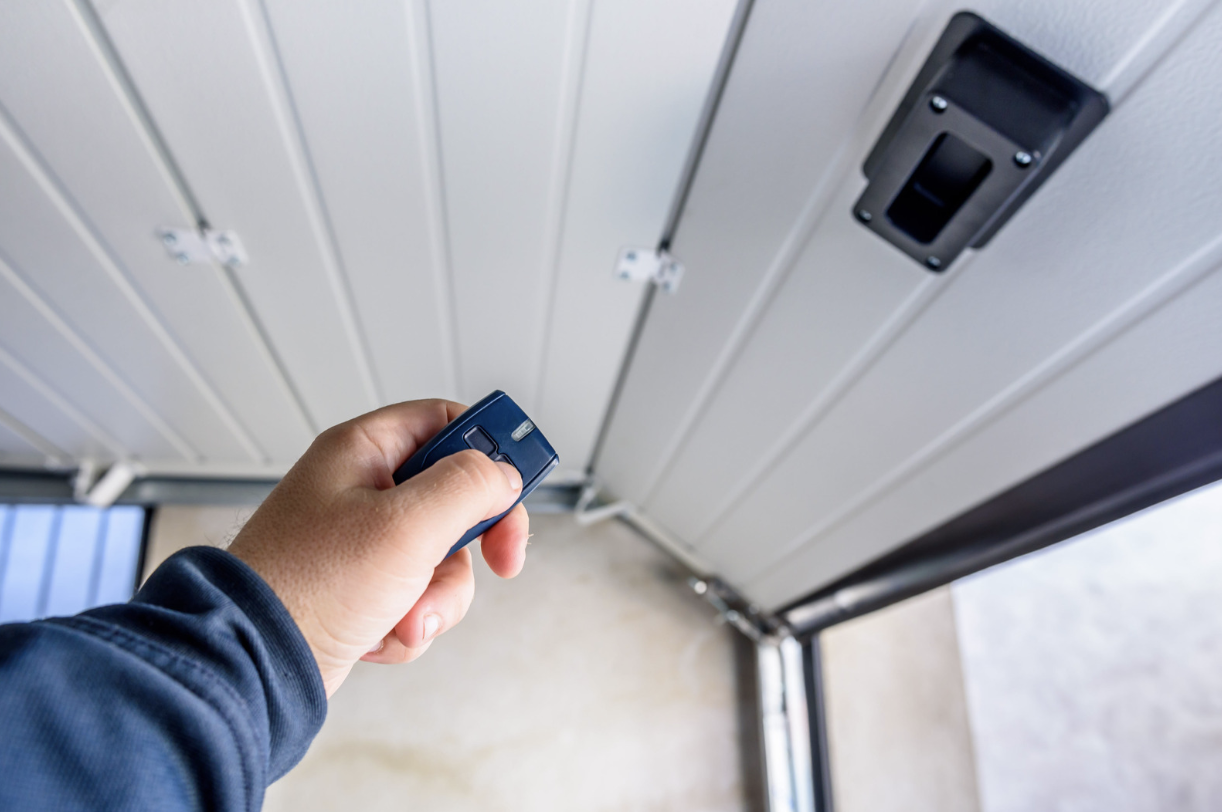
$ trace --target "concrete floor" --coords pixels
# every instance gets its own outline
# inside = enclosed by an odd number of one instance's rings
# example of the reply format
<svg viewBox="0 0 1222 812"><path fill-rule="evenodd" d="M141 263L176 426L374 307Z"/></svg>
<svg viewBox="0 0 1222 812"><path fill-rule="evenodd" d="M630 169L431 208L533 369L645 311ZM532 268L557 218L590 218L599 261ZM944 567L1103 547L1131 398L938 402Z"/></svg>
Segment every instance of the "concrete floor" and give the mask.
<svg viewBox="0 0 1222 812"><path fill-rule="evenodd" d="M731 632L715 624L712 610L692 595L667 559L614 521L583 531L567 516L536 516L525 572L513 581L501 581L478 564L476 600L464 622L441 637L419 662L397 667L360 664L332 700L327 722L302 764L268 791L267 812L347 809L376 810L584 810L637 810L715 812L743 809ZM167 508L159 510L152 533L151 566L185 543L223 543L249 511L226 508Z"/></svg>

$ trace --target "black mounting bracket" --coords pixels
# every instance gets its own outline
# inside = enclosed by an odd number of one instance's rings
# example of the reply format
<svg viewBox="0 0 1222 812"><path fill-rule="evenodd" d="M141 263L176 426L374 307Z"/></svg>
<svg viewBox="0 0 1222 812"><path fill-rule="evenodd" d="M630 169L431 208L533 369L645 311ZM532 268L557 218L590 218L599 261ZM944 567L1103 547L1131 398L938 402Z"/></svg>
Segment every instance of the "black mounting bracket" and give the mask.
<svg viewBox="0 0 1222 812"><path fill-rule="evenodd" d="M944 271L965 247L981 248L1104 118L1110 108L1106 97L971 12L958 12L950 21L862 167L869 184L853 208L855 218L932 271Z"/></svg>

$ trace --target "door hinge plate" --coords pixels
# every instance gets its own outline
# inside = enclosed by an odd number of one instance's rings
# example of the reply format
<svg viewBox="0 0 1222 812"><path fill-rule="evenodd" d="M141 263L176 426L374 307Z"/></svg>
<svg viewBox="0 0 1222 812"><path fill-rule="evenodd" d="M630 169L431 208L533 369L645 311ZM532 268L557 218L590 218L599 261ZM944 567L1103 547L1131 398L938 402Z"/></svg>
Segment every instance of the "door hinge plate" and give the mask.
<svg viewBox="0 0 1222 812"><path fill-rule="evenodd" d="M615 274L618 279L641 281L651 281L667 293L676 293L684 271L684 265L667 251L644 248L635 248L629 247L621 250L616 263Z"/></svg>
<svg viewBox="0 0 1222 812"><path fill-rule="evenodd" d="M238 235L233 231L164 227L158 229L157 234L170 257L180 264L210 264L214 262L233 268L245 265L248 261L248 257Z"/></svg>

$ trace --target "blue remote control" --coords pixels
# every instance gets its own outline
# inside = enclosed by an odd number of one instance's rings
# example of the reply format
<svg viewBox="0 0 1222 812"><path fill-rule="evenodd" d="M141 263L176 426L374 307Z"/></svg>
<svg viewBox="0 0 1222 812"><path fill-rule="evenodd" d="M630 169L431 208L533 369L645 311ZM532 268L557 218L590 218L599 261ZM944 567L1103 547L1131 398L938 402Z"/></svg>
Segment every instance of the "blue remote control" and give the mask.
<svg viewBox="0 0 1222 812"><path fill-rule="evenodd" d="M499 389L484 398L452 421L408 459L394 474L393 481L398 485L446 456L472 447L496 461L504 461L513 465L521 475L523 483L522 491L514 506L532 492L558 464L558 455L533 422L511 398ZM508 511L480 523L468 530L446 555L451 555L482 534L507 515Z"/></svg>

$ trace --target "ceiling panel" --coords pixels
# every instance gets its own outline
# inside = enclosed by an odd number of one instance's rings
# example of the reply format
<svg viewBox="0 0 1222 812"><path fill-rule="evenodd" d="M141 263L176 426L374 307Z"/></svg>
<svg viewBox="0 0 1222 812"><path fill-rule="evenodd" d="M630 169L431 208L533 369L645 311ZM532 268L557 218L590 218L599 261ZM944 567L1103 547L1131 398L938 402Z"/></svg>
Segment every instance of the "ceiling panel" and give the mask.
<svg viewBox="0 0 1222 812"><path fill-rule="evenodd" d="M25 465L40 466L50 459L53 463L68 457L61 450L49 445L9 413L0 410L0 463L16 466Z"/></svg>
<svg viewBox="0 0 1222 812"><path fill-rule="evenodd" d="M429 18L438 102L438 121L458 332L460 392L469 401L498 388L514 393L528 412L532 409L539 337L546 324L546 305L552 276L546 263L562 189L556 173L563 173L570 139L563 125L570 119L580 83L589 3L551 0L525 4L508 4L478 0L430 3Z"/></svg>
<svg viewBox="0 0 1222 812"><path fill-rule="evenodd" d="M40 189L35 196L60 199L70 225L96 241L105 271L92 274L101 293L87 296L71 267L58 268L74 295L87 299L86 313L74 315L49 287L54 269L35 256L29 270L75 325L143 324L147 331L137 339L161 346L189 381L186 396L225 424L218 438L202 437L197 446L205 459L293 460L312 436L301 419L291 419L296 408L222 271L209 267L181 268L169 258L152 233L156 225L188 222L191 217L169 183L164 170L77 14L68 3L8 5L0 32L0 101L53 190ZM142 360L121 346L107 356L143 368ZM167 386L175 377L158 373L158 386ZM44 53L56 53L55 61L39 58ZM171 403L160 408L177 411Z"/></svg>
<svg viewBox="0 0 1222 812"><path fill-rule="evenodd" d="M0 392L4 393L3 408L6 413L36 435L47 447L56 463L66 465L75 459L89 458L100 461L114 460L127 455L123 446L103 429L65 400L63 396L52 390L25 365L0 348Z"/></svg>
<svg viewBox="0 0 1222 812"><path fill-rule="evenodd" d="M12 148L8 140L0 145L0 176L5 179L6 192L0 200L0 244L6 264L44 301L54 301L54 307L153 410L162 414L172 414L173 431L198 455L201 448L212 448L219 458L248 459L248 450L209 407L168 348L120 288L113 283L105 266L108 262L81 224L71 222L45 191L41 171L34 171Z"/></svg>
<svg viewBox="0 0 1222 812"><path fill-rule="evenodd" d="M1055 444L1032 444L1013 434L1001 461L966 457L951 479L932 479L934 460L1039 392L1039 371L1148 298L1151 279L1174 272L1218 235L1222 211L1217 172L1201 160L1218 137L1217 87L1222 76L1210 47L1222 34L1211 18L1160 64L1208 3L993 3L977 10L1109 92L1119 108L986 249L939 276L930 275L852 221L849 207L864 186L857 168L954 8L938 3L916 15L912 32L879 84L871 100L863 97L859 127L841 136L843 175L803 176L808 202L801 213L791 204L784 230L752 221L752 180L733 176L756 143L789 143L787 151L768 157L801 175L805 164L825 166L824 152L806 147L834 124L810 120L792 100L821 81L813 63L784 77L757 70L830 27L838 31L840 55L873 38L880 9L818 9L805 20L789 12L786 27L771 20L780 3L755 7L674 247L688 265L687 288L652 314L612 433L604 474L616 491L646 503L649 513L762 603L775 606L851 570L975 502L1222 373L1202 344L1182 375L1152 397L1145 381L1119 376L1086 399L1060 403L1068 426ZM718 310L688 294L703 276L708 289L739 291L743 276L753 281L734 306ZM713 146L733 135L738 148L717 152ZM907 502L893 495L909 487ZM773 115L760 115L769 98Z"/></svg>
<svg viewBox="0 0 1222 812"><path fill-rule="evenodd" d="M555 234L554 285L533 413L569 469L584 469L607 404L642 293L641 284L615 279L609 267L623 246L653 246L658 239L735 6L734 0L657 0L621 2L593 4L563 219Z"/></svg>
<svg viewBox="0 0 1222 812"><path fill-rule="evenodd" d="M780 601L806 593L809 573L853 570L863 554L888 550L891 538L911 536L913 528L929 528L1043 469L1085 444L1098 440L1165 406L1169 400L1216 380L1221 372L1215 349L1222 346L1222 274L1216 270L1222 262L1222 243L1214 245L1208 268L1191 275L1196 282L1061 373L1051 375L1022 401L1021 407L1008 409L967 437L933 455L919 475L897 479L870 509L854 513L814 545L809 545L746 584L752 594L771 595ZM1119 393L1113 397L1099 398L1099 392ZM1130 383L1121 393L1118 382Z"/></svg>
<svg viewBox="0 0 1222 812"><path fill-rule="evenodd" d="M436 144L436 124L426 12L423 4L407 2L336 3L329 0L271 0L266 5L276 45L301 122L342 263L347 274L384 399L391 402L423 397L456 397L455 339Z"/></svg>
<svg viewBox="0 0 1222 812"><path fill-rule="evenodd" d="M653 245L660 232L735 3L731 0L602 3L563 0L515 8L486 2L225 0L167 5L149 0L64 0L0 8L0 121L4 136L0 278L2 410L67 459L132 457L156 473L216 475L276 474L293 461L317 430L388 401L438 395L470 400L504 387L546 424L571 473L581 470L590 452L640 302L641 285L612 279L613 258L623 245ZM239 233L251 262L240 269L173 263L155 236L159 226L189 227L198 219Z"/></svg>
<svg viewBox="0 0 1222 812"><path fill-rule="evenodd" d="M624 497L644 503L689 430L717 377L734 362L736 337L749 332L803 240L825 214L824 190L833 188L845 171L842 154L851 142L872 91L905 40L912 21L893 12L894 0L871 0L856 4L813 4L791 0L756 4L741 43L673 247L689 271L677 296L657 296L598 471ZM863 18L874 22L868 32L852 25ZM787 41L784 35L791 30L804 33Z"/></svg>
<svg viewBox="0 0 1222 812"><path fill-rule="evenodd" d="M0 342L1 358L11 358L44 385L47 391L71 404L94 424L106 427L106 434L94 437L106 447L112 447L101 438L113 437L118 450L141 458L195 462L193 450L143 402L72 328L43 301L0 259ZM9 390L5 389L4 406L8 406Z"/></svg>
<svg viewBox="0 0 1222 812"><path fill-rule="evenodd" d="M226 0L168 4L147 0L100 4L100 16L133 80L213 227L237 230L251 259L237 276L304 402L314 427L323 428L375 407L381 401L362 331L354 312L347 280L321 202L276 51L268 37L263 10L254 0Z"/></svg>

